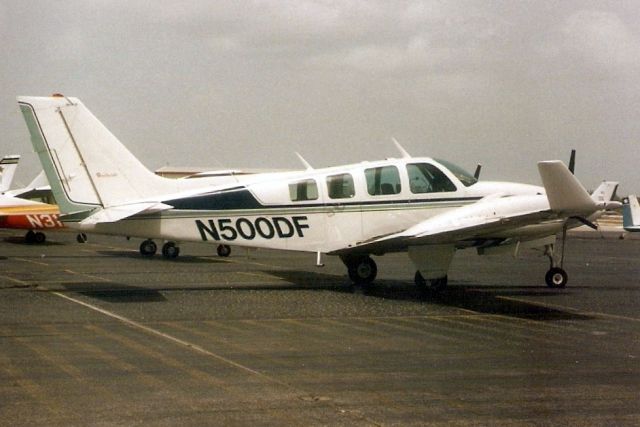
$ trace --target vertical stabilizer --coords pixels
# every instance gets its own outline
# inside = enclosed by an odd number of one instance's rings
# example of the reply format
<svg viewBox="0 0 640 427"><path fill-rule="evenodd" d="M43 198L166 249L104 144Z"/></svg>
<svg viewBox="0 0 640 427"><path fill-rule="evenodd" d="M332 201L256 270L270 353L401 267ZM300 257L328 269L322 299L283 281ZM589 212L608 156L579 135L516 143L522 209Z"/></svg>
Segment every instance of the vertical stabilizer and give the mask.
<svg viewBox="0 0 640 427"><path fill-rule="evenodd" d="M640 232L640 205L638 199L636 195L628 195L628 201L625 202L623 206L623 226L625 230L633 232Z"/></svg>
<svg viewBox="0 0 640 427"><path fill-rule="evenodd" d="M556 212L569 213L589 213L597 210L596 204L582 185L562 161L543 161L538 163L538 168L546 193L549 203L551 209Z"/></svg>
<svg viewBox="0 0 640 427"><path fill-rule="evenodd" d="M20 159L20 155L9 155L4 157L0 161L0 193L3 193L9 190L13 181L14 176Z"/></svg>
<svg viewBox="0 0 640 427"><path fill-rule="evenodd" d="M160 177L149 171L77 98L69 98L61 96L50 97L19 97L18 101L31 136L31 140L35 150L39 157L61 211L66 214L90 211L98 207L106 208L125 204L142 199L151 199L160 195L175 192L178 186L175 181Z"/></svg>

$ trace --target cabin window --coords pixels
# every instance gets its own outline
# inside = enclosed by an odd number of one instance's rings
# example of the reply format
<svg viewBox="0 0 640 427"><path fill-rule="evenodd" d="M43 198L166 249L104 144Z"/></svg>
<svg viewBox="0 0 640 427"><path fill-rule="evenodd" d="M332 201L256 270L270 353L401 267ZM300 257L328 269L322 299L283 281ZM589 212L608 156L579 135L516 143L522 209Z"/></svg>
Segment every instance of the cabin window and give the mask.
<svg viewBox="0 0 640 427"><path fill-rule="evenodd" d="M318 190L317 185L315 180L311 179L307 179L302 181L291 183L289 185L290 200L294 202L300 201L318 200Z"/></svg>
<svg viewBox="0 0 640 427"><path fill-rule="evenodd" d="M337 175L327 176L327 182L328 194L330 198L335 199L350 198L355 195L355 190L353 178L350 174L341 174Z"/></svg>
<svg viewBox="0 0 640 427"><path fill-rule="evenodd" d="M452 192L457 190L456 186L451 181L441 170L434 165L427 163L420 163L416 164L407 164L407 169L411 192L414 193Z"/></svg>
<svg viewBox="0 0 640 427"><path fill-rule="evenodd" d="M401 184L398 169L394 166L385 166L381 167L371 168L365 170L365 174L368 192L371 195L391 195L400 193L401 189Z"/></svg>

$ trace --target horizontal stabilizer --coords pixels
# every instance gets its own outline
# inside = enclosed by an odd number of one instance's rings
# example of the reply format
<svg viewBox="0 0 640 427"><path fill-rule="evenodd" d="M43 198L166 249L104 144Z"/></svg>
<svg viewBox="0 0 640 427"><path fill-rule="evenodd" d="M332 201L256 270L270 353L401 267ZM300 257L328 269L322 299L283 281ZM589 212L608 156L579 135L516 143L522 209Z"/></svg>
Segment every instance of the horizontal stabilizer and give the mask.
<svg viewBox="0 0 640 427"><path fill-rule="evenodd" d="M109 223L118 221L140 213L149 214L158 212L174 208L171 206L163 203L155 202L144 202L125 205L115 206L99 210L79 223L82 225L94 225L100 223Z"/></svg>
<svg viewBox="0 0 640 427"><path fill-rule="evenodd" d="M568 213L589 213L594 212L597 208L596 204L582 185L574 175L569 170L563 162L558 160L554 161L543 161L538 163L539 172L544 186L551 210L555 212Z"/></svg>

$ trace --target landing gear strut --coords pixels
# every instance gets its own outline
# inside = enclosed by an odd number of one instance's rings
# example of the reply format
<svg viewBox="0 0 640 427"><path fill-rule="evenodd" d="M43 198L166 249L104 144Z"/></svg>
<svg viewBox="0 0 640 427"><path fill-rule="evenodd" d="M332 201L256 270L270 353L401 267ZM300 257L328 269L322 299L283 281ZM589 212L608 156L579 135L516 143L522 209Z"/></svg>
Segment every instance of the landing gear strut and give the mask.
<svg viewBox="0 0 640 427"><path fill-rule="evenodd" d="M423 291L429 289L435 292L440 292L444 290L447 286L448 282L448 276L441 277L441 278L426 280L419 271L416 271L414 278L414 281L419 290Z"/></svg>
<svg viewBox="0 0 640 427"><path fill-rule="evenodd" d="M351 257L343 257L342 260L347 267L350 279L356 284L361 285L367 285L373 282L377 275L377 264L368 256L355 256Z"/></svg>
<svg viewBox="0 0 640 427"><path fill-rule="evenodd" d="M545 276L545 281L548 287L553 288L564 288L568 281L568 276L566 272L563 268L565 243L567 230L567 223L563 227L562 233L560 257L559 263L554 255L554 246L553 244L545 246L545 253L548 257L550 261L550 267Z"/></svg>
<svg viewBox="0 0 640 427"><path fill-rule="evenodd" d="M154 255L155 254L157 250L157 246L153 240L149 239L147 239L140 244L139 250L141 255L150 257Z"/></svg>

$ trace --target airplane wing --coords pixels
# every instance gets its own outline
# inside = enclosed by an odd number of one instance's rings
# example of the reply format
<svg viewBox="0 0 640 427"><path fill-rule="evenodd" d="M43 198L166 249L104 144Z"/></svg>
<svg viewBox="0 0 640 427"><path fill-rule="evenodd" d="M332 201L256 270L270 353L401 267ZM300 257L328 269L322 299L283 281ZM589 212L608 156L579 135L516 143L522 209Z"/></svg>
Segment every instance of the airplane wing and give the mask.
<svg viewBox="0 0 640 427"><path fill-rule="evenodd" d="M512 236L512 231L518 228L547 221L558 220L558 216L549 209L547 199L543 196L517 196L495 199L483 200L433 217L419 223L403 231L359 243L353 247L336 250L334 254L365 253L370 253L402 251L412 246L451 244L458 247L470 246L474 241L484 241L488 239L504 239Z"/></svg>
<svg viewBox="0 0 640 427"><path fill-rule="evenodd" d="M539 171L547 194L523 196L490 196L470 205L461 207L430 218L402 231L356 244L350 247L337 250L332 254L345 255L363 253L380 253L405 250L412 246L435 245L452 245L458 247L473 246L474 242L499 241L511 238L519 238L524 227L562 221L572 217L585 217L601 209L608 207L609 203L597 203L561 161L538 162ZM547 231L542 229L539 235L527 233L526 238L539 238Z"/></svg>

